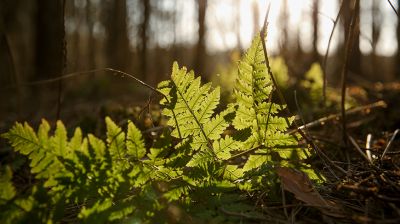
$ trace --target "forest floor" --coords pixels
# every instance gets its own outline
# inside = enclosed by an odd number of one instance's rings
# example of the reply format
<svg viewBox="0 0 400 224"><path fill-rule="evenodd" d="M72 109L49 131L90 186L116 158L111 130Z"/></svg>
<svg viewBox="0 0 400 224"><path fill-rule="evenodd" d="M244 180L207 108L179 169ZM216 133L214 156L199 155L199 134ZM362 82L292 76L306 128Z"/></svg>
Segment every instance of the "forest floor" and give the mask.
<svg viewBox="0 0 400 224"><path fill-rule="evenodd" d="M366 89L368 101L348 111L346 116L347 132L345 142L343 136L341 117L339 113L328 111L321 113L321 108L308 108L309 111L301 111L309 114L316 110L320 111L318 117L304 125L300 115L298 121L309 139L313 142L315 153L308 163L325 175L326 181L322 184L310 183L308 179L297 173L288 173L283 170L278 173L282 180L282 195L280 202L274 202L263 208L269 220L279 223L283 222L318 223L322 221L328 223L400 223L400 143L399 139L400 117L400 83L395 83L375 85L372 89ZM122 123L128 119L133 120L144 133L150 128L154 128L154 121L159 119L160 113L156 98L149 91L137 90L137 94L127 94L120 94L123 90L115 93L103 93L99 96L88 99L81 99L79 95L69 94L63 95L66 99L62 109L61 116L69 128L80 126L85 133L94 133L100 136L104 133L103 119L106 115L112 117L116 121ZM19 116L15 114L11 116L4 116L0 124L0 131L3 133L11 127L13 121ZM35 125L46 112L40 111L32 111L30 115L20 118L27 119ZM9 155L1 155L0 163L5 163L10 159ZM54 105L47 114L54 118L55 109ZM0 140L0 147L4 148L6 144L4 140ZM7 111L2 111L3 115L7 115ZM303 144L310 144L304 140Z"/></svg>

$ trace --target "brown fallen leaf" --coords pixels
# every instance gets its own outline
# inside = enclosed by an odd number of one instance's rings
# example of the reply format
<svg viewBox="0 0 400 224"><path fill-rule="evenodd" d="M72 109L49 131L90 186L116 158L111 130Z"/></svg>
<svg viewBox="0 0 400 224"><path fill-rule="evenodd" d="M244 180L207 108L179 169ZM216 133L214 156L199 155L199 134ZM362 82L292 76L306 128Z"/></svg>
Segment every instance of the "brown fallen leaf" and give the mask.
<svg viewBox="0 0 400 224"><path fill-rule="evenodd" d="M323 212L324 214L336 217L343 217L344 215L340 208L337 204L332 201L325 200L314 188L312 183L306 173L299 171L295 169L284 167L277 167L276 170L279 177L280 177L283 189L292 193L293 193L296 198L310 206L315 207Z"/></svg>

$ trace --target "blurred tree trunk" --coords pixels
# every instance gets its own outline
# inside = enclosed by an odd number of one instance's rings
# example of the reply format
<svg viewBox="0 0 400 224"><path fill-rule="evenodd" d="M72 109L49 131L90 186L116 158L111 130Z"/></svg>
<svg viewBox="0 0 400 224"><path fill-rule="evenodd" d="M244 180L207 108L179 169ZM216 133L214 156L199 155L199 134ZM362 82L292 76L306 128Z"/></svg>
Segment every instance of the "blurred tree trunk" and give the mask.
<svg viewBox="0 0 400 224"><path fill-rule="evenodd" d="M93 69L96 68L96 62L95 57L96 57L94 49L95 49L96 40L94 39L93 34L94 22L93 18L92 1L90 0L86 0L86 20L88 32L87 44L88 56L88 67L89 69Z"/></svg>
<svg viewBox="0 0 400 224"><path fill-rule="evenodd" d="M253 23L253 36L258 35L260 31L259 20L259 8L258 3L257 1L253 1L252 4Z"/></svg>
<svg viewBox="0 0 400 224"><path fill-rule="evenodd" d="M205 57L206 55L205 42L206 26L205 21L207 6L207 0L197 0L198 22L198 40L196 49L195 62L194 68L198 75L204 75L205 67Z"/></svg>
<svg viewBox="0 0 400 224"><path fill-rule="evenodd" d="M149 30L149 26L151 9L150 0L141 0L142 6L142 22L140 26L140 40L141 40L139 49L140 53L141 62L140 63L141 76L145 81L149 81L147 66L147 60L148 54L147 49L149 34L148 36Z"/></svg>
<svg viewBox="0 0 400 224"><path fill-rule="evenodd" d="M16 76L14 64L11 50L10 45L8 41L6 29L8 19L7 18L11 16L12 11L12 5L10 1L0 1L0 75L0 81L1 85L9 85Z"/></svg>
<svg viewBox="0 0 400 224"><path fill-rule="evenodd" d="M377 45L380 35L381 31L380 28L382 21L381 14L379 10L379 5L380 1L372 1L372 7L371 11L372 17L372 25L371 23L372 29L372 64L373 74L375 75L378 70L377 67L377 60L376 49Z"/></svg>
<svg viewBox="0 0 400 224"><path fill-rule="evenodd" d="M36 39L36 79L47 79L62 75L64 64L64 59L65 55L64 48L64 0L37 0L37 16Z"/></svg>
<svg viewBox="0 0 400 224"><path fill-rule="evenodd" d="M241 35L240 31L241 19L240 13L241 5L241 0L236 0L235 3L235 29L237 45L237 50L238 48L239 52L242 52Z"/></svg>
<svg viewBox="0 0 400 224"><path fill-rule="evenodd" d="M313 58L313 62L315 62L319 61L319 56L317 47L318 41L318 28L319 20L318 16L319 10L319 0L314 0L313 3L312 15L313 25L313 38L312 42L313 48L312 56Z"/></svg>
<svg viewBox="0 0 400 224"><path fill-rule="evenodd" d="M178 5L177 1L174 1L174 4L172 16L172 23L173 35L172 52L172 61L177 60L178 60L178 54L177 39L177 30L178 14L177 16L178 8L179 5Z"/></svg>
<svg viewBox="0 0 400 224"><path fill-rule="evenodd" d="M398 47L396 56L395 67L396 65L395 72L396 73L395 76L396 78L400 78L400 16L398 15L397 18L397 25L396 29L397 39L397 45ZM400 10L400 3L398 0L397 9L397 11L399 14Z"/></svg>
<svg viewBox="0 0 400 224"><path fill-rule="evenodd" d="M353 15L356 17L355 28L354 40L350 40L352 44L351 47L351 56L349 60L349 63L348 70L353 73L360 74L361 72L361 54L359 46L360 34L360 6L359 4L355 5L356 0L346 0L342 3L344 3L343 13L342 16L344 24L344 28L345 42L347 41L348 35L350 31L350 25L353 12L357 14Z"/></svg>
<svg viewBox="0 0 400 224"><path fill-rule="evenodd" d="M112 68L117 69L128 72L129 64L130 49L127 28L127 13L126 0L120 0L116 1L109 1L109 6L105 9L109 11L106 13L107 19L106 23L107 35L106 50L107 52L108 66Z"/></svg>
<svg viewBox="0 0 400 224"><path fill-rule="evenodd" d="M288 46L289 42L288 33L289 18L288 9L288 2L287 0L283 0L283 2L281 10L280 21L282 29L282 36L283 36L281 44L281 53L286 62L287 61L288 53Z"/></svg>

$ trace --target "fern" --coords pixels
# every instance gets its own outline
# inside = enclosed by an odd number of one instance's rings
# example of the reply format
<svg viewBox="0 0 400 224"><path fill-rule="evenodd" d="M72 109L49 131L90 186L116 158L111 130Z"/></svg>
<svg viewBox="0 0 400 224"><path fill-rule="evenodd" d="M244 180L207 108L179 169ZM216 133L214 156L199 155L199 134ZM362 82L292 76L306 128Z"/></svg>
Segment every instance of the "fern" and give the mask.
<svg viewBox="0 0 400 224"><path fill-rule="evenodd" d="M171 129L166 129L152 144L146 144L140 131L130 120L122 128L108 117L104 118L107 130L105 141L91 134L84 136L78 127L70 139L62 122L58 121L54 133L50 134L50 126L44 119L36 132L27 124L16 123L13 128L3 135L15 150L28 158L31 169L37 181L25 194L17 194L11 182L13 172L7 167L1 174L0 207L5 209L0 213L1 221L5 223L24 222L31 216L38 222L63 222L65 217L72 217L63 207L69 206L75 209L72 215L74 222L105 223L116 221L140 222L151 221L156 223L164 222L171 210L178 210L182 217L219 222L237 222L242 220L228 214L239 213L249 217L262 218L262 211L256 208L248 195L260 191L266 192L274 187L274 167L279 166L295 166L307 155L298 148L296 138L285 133L293 119L279 116L281 108L286 106L273 103L272 98L274 88L266 70L260 37L256 37L238 67L238 75L234 90L234 100L224 110L220 104L220 87L214 88L210 83L202 84L201 79L177 64L173 65L171 79L160 83L157 90L165 96L160 103L163 108L162 113Z"/></svg>
<svg viewBox="0 0 400 224"><path fill-rule="evenodd" d="M287 158L286 153L281 150L272 150L277 146L283 146L296 145L297 143L294 137L284 133L294 118L292 117L286 119L278 116L280 109L285 107L285 105L279 105L272 102L273 85L267 73L262 46L261 40L260 36L256 36L250 48L244 57L239 63L238 76L235 87L234 92L236 100L235 106L237 110L233 123L234 127L239 130L250 129L251 135L245 140L244 145L248 148L258 148L255 153L261 153L264 155L251 155L248 159L243 168L246 171L260 167L261 165L272 161L271 152L277 152L283 158ZM296 150L292 153L298 153L301 158L305 156L301 151Z"/></svg>

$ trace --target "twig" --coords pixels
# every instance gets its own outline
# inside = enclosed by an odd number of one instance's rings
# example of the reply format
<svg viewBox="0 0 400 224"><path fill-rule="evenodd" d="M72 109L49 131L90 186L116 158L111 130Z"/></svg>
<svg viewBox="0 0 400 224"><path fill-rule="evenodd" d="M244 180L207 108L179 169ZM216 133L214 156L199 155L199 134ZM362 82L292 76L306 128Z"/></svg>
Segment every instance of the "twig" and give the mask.
<svg viewBox="0 0 400 224"><path fill-rule="evenodd" d="M367 155L363 152L354 139L354 138L349 135L346 137L348 137L350 141L353 145L363 158L367 160L371 165L372 163L371 159L370 161Z"/></svg>
<svg viewBox="0 0 400 224"><path fill-rule="evenodd" d="M337 114L333 114L316 120L301 126L294 130L288 131L290 132L287 133L292 134L300 130L306 129L320 125L323 125L325 122L336 119L341 117L341 114L339 113ZM357 107L346 111L346 115L348 115L367 110L380 107L385 107L388 105L383 101L379 101L374 103L363 106Z"/></svg>
<svg viewBox="0 0 400 224"><path fill-rule="evenodd" d="M347 73L347 69L352 45L353 45L352 41L356 32L356 28L357 16L359 12L359 0L354 1L354 10L352 16L348 35L347 37L345 54L343 68L342 66L341 85L341 98L342 128L342 140L345 145L347 145L347 138L346 140L347 134L345 106L346 95Z"/></svg>
<svg viewBox="0 0 400 224"><path fill-rule="evenodd" d="M371 149L372 134L368 134L367 136L366 143L365 148L366 146L366 154L370 162L372 163L372 157L370 147Z"/></svg>
<svg viewBox="0 0 400 224"><path fill-rule="evenodd" d="M387 153L396 137L400 130L400 129L396 129L387 145L381 157L381 161Z"/></svg>
<svg viewBox="0 0 400 224"><path fill-rule="evenodd" d="M334 21L333 22L333 26L329 39L327 48L325 54L323 62L323 96L324 104L326 104L326 98L327 80L327 71L326 73L327 60L329 53L330 48L333 37L334 31L336 27L339 20L340 15L342 12L344 4L344 1L342 1L340 7L339 11Z"/></svg>

